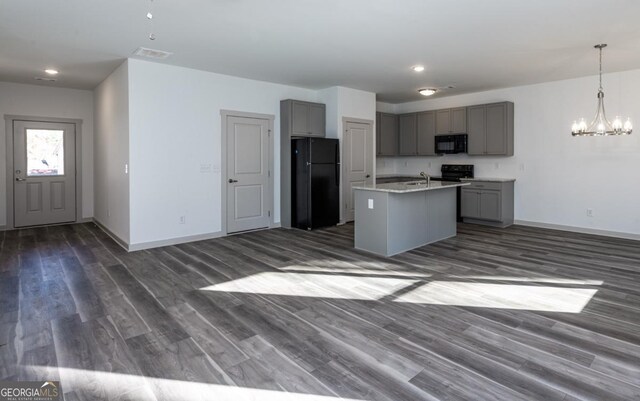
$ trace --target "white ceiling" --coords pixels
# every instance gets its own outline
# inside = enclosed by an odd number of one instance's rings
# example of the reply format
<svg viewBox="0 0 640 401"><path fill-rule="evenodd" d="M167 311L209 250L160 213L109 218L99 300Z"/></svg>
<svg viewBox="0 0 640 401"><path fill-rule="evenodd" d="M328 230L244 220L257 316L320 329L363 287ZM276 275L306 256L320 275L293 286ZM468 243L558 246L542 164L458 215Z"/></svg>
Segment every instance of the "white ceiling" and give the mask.
<svg viewBox="0 0 640 401"><path fill-rule="evenodd" d="M378 93L378 100L394 103L421 99L418 88L456 86L435 96L443 96L597 74L597 53L591 46L600 42L609 43L604 59L605 72L640 68L640 0L283 0L154 0L153 4L155 41L148 40L149 26L146 16L151 0L1 0L0 5L0 80L33 83L46 67L52 66L61 70L57 82L40 84L76 88L92 89L141 45L174 53L165 63L260 80L316 89L339 85ZM413 64L425 64L426 70L420 75L409 70Z"/></svg>

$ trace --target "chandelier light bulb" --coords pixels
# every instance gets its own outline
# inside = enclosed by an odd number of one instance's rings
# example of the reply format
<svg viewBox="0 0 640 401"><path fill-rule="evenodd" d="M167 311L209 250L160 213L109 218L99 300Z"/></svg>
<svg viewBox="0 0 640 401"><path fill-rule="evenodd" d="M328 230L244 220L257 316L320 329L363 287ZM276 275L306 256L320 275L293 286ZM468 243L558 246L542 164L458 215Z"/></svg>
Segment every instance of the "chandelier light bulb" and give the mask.
<svg viewBox="0 0 640 401"><path fill-rule="evenodd" d="M585 122L584 118L581 118L579 125L579 132L583 132L586 131L587 127L586 120Z"/></svg>
<svg viewBox="0 0 640 401"><path fill-rule="evenodd" d="M626 133L631 133L632 129L632 123L629 117L626 122L624 124L624 131L628 132Z"/></svg>
<svg viewBox="0 0 640 401"><path fill-rule="evenodd" d="M619 116L618 117L617 115L612 124L614 131L619 132L622 130L623 126L623 124Z"/></svg>
<svg viewBox="0 0 640 401"><path fill-rule="evenodd" d="M579 131L579 126L577 122L577 121L574 120L574 121L571 128L573 134L574 133L578 133Z"/></svg>

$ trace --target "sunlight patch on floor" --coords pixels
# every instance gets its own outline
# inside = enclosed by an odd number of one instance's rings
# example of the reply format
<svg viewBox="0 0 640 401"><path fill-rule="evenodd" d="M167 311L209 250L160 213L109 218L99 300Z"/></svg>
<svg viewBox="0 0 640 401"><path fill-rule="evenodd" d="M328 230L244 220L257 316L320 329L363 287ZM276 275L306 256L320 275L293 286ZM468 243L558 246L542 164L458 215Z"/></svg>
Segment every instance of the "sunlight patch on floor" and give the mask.
<svg viewBox="0 0 640 401"><path fill-rule="evenodd" d="M595 294L597 289L568 288L530 285L493 284L485 283L445 281L432 281L397 297L393 302L400 302L441 305L511 309L556 312L580 313Z"/></svg>
<svg viewBox="0 0 640 401"><path fill-rule="evenodd" d="M529 282L536 283L562 284L571 285L603 285L603 280L588 280L574 279L550 277L525 277L503 276L490 276L484 275L480 276L472 275L451 275L446 278L456 279L475 280L502 281Z"/></svg>
<svg viewBox="0 0 640 401"><path fill-rule="evenodd" d="M208 291L261 294L340 299L376 300L400 290L417 282L417 280L398 278L336 275L284 272L264 272L231 281L204 287L200 290Z"/></svg>
<svg viewBox="0 0 640 401"><path fill-rule="evenodd" d="M91 399L127 399L145 401L163 400L172 401L208 401L212 400L221 401L325 401L350 400L337 397L250 388L166 379L98 371L67 368L60 367L60 383L64 393L72 391L80 391ZM28 366L33 371L47 371L51 367L41 366ZM352 399L350 401L365 401Z"/></svg>
<svg viewBox="0 0 640 401"><path fill-rule="evenodd" d="M419 273L408 271L397 271L380 268L375 269L362 267L355 267L351 265L347 265L344 267L326 267L314 265L289 265L278 269L284 271L328 273L338 273L381 276L381 275L388 276L408 277L417 278L427 278L432 276L431 274Z"/></svg>

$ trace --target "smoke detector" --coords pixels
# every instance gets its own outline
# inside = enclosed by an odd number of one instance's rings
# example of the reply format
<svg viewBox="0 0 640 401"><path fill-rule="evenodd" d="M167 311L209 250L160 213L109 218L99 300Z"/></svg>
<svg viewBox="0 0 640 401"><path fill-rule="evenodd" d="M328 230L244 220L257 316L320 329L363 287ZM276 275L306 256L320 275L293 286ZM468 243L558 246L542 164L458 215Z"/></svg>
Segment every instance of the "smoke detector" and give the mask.
<svg viewBox="0 0 640 401"><path fill-rule="evenodd" d="M135 56L137 56L155 59L165 59L172 55L173 53L160 50L151 49L149 48L139 47L134 53Z"/></svg>

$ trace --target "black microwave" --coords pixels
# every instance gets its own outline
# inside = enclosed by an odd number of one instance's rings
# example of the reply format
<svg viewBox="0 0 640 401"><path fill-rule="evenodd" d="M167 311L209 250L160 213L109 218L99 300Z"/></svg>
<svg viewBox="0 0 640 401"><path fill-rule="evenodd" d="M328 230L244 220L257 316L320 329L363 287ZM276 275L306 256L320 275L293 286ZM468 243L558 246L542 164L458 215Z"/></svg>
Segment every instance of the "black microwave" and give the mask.
<svg viewBox="0 0 640 401"><path fill-rule="evenodd" d="M435 153L440 154L446 154L467 153L467 142L468 134L456 134L452 135L435 135Z"/></svg>

